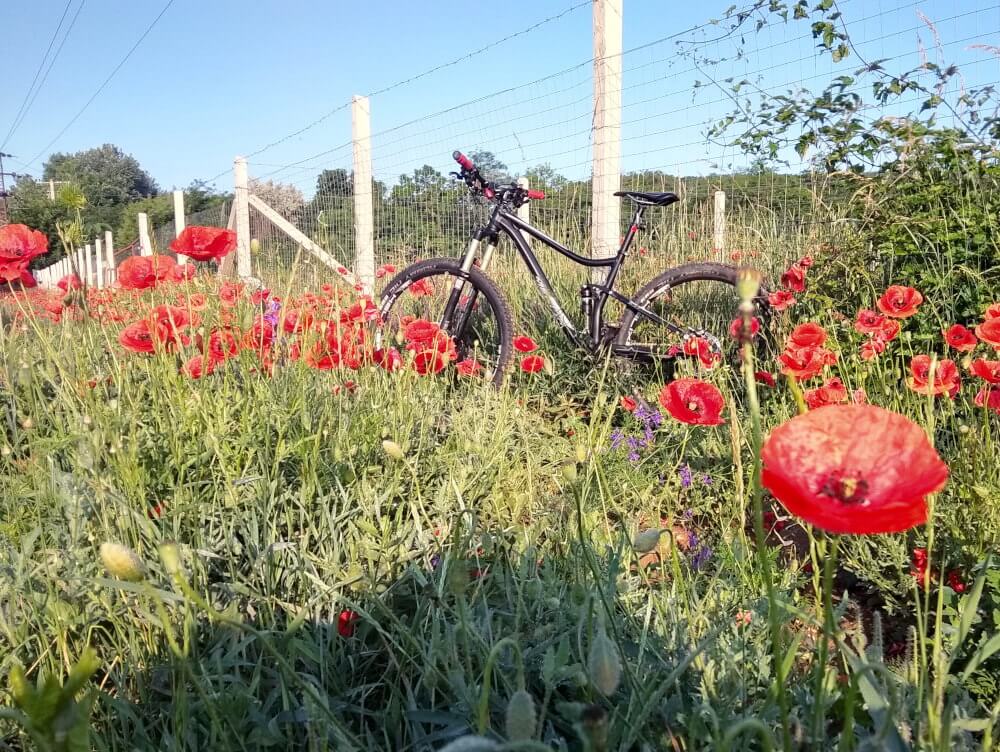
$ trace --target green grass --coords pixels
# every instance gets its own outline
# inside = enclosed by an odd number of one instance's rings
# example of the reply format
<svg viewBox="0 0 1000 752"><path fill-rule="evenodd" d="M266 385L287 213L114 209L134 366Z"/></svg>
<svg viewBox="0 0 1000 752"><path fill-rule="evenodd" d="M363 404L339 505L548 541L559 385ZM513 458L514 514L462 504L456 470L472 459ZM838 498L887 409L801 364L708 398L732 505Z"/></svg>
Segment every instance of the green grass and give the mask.
<svg viewBox="0 0 1000 752"><path fill-rule="evenodd" d="M779 336L813 312L841 355L833 372L875 402L927 425L952 474L936 503L933 530L841 541L829 649L822 660L823 605L815 599L828 539L812 536L765 499L787 526L759 550L751 524L752 431L742 382L728 370L707 375L727 396L726 425L697 429L666 419L636 463L611 445L614 430L641 436L639 423L618 407L618 397L638 387L653 404L662 382L568 348L512 258L502 258L493 275L514 301L519 328L535 336L554 366L552 374L514 374L502 390L367 368L354 372L318 372L290 362L266 377L246 351L211 376L194 382L179 374L176 356L136 357L116 345L120 323L24 321L5 331L0 342L5 433L0 442L0 675L21 664L29 677L65 677L90 645L100 661L88 686L93 695L89 745L98 750L436 749L469 734L462 749L767 749L789 744L796 749L992 749L1000 710L996 657L968 670L976 649L987 658L1000 618L1000 571L986 561L999 528L998 416L972 406L972 383L954 400L927 401L902 383L911 354L943 350L943 344L904 333L879 360L864 364L856 355L860 338L825 297L808 295L776 324ZM817 256L809 282L873 302L886 283L815 249L832 238L807 229L792 235L763 218L730 225L733 246L750 252L771 275L805 252ZM679 223L650 256L634 258L624 285L629 290L668 264L709 254ZM61 749L52 723L31 723L0 688L0 739L14 748ZM960 571L969 588L962 595L937 585L922 592L910 573L911 550L932 538L932 567ZM146 575L135 584L111 577L97 551L107 540L130 547L146 563ZM764 431L796 414L793 393L761 387ZM512 742L525 728L525 712L507 722L508 702L520 689L530 693L536 717L528 741ZM634 549L635 535L651 528L665 529L651 555ZM763 556L773 574L776 635L770 633ZM555 282L568 300L583 279L560 271ZM775 689L774 665L785 674L786 712ZM337 626L345 609L359 615L348 637ZM143 301L173 301L179 288L143 294ZM269 275L276 294L297 282ZM385 452L384 439L402 446L403 460ZM931 299L918 316L933 321L937 302ZM253 313L245 301L236 313L245 326ZM358 387L333 393L348 378Z"/></svg>

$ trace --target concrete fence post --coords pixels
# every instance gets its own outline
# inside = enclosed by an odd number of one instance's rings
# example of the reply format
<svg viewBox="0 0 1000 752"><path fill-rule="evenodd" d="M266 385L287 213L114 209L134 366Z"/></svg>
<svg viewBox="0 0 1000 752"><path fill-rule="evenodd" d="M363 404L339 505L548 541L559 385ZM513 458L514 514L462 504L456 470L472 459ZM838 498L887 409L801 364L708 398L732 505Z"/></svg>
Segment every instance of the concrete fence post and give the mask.
<svg viewBox="0 0 1000 752"><path fill-rule="evenodd" d="M175 232L175 237L180 235L186 227L186 221L184 203L184 194L182 190L174 190L173 195ZM181 254L177 254L177 263L184 266L188 261L187 257Z"/></svg>
<svg viewBox="0 0 1000 752"><path fill-rule="evenodd" d="M375 280L375 266L371 140L370 107L369 97L353 96L352 101L353 179L354 195L354 222L356 251L355 264L355 271L361 283L368 291L372 290Z"/></svg>
<svg viewBox="0 0 1000 752"><path fill-rule="evenodd" d="M143 256L149 256L153 255L152 246L149 233L148 217L146 213L137 213L137 219L139 231L140 253Z"/></svg>
<svg viewBox="0 0 1000 752"><path fill-rule="evenodd" d="M234 199L235 219L237 238L236 259L237 275L242 278L251 276L252 272L250 250L249 180L248 167L245 158L237 156L234 161Z"/></svg>

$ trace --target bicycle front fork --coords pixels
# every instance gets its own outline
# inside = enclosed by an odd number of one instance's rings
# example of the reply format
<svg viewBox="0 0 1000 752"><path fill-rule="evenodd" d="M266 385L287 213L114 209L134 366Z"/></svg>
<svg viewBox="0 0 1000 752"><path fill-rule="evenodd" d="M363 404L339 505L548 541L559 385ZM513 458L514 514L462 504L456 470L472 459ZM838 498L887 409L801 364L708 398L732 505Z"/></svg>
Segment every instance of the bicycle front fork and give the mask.
<svg viewBox="0 0 1000 752"><path fill-rule="evenodd" d="M447 303L439 326L453 337L458 338L464 329L475 306L478 293L474 288L470 297L464 304L454 327L450 326L457 310L462 302L462 296L467 286L466 280L462 277L457 277L454 284ZM465 276L469 273L476 261L482 242L478 237L473 237L470 241L461 263L461 271ZM480 263L480 269L485 271L491 260L496 247L494 242L488 241Z"/></svg>

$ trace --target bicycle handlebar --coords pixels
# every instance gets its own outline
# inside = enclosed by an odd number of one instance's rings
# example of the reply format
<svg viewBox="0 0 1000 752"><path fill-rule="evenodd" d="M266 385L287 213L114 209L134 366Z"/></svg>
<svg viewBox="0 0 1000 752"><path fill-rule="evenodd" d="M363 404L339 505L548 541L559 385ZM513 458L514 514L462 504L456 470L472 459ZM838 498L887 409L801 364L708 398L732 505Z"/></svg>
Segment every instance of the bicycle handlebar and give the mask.
<svg viewBox="0 0 1000 752"><path fill-rule="evenodd" d="M453 151L453 159L464 169L470 171L476 170L474 163L469 158L459 151Z"/></svg>
<svg viewBox="0 0 1000 752"><path fill-rule="evenodd" d="M527 198L534 200L540 200L545 199L546 195L544 191L536 190L527 190Z"/></svg>

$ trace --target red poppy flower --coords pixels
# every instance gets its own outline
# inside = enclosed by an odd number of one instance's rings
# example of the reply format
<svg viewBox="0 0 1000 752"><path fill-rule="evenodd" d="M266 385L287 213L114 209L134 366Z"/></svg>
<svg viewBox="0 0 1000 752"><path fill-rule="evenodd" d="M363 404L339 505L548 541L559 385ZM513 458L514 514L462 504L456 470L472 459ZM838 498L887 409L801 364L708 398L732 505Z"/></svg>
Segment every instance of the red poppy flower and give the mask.
<svg viewBox="0 0 1000 752"><path fill-rule="evenodd" d="M360 617L357 613L352 610L345 609L340 612L338 616L337 627L339 635L346 638L353 636L355 632L355 626Z"/></svg>
<svg viewBox="0 0 1000 752"><path fill-rule="evenodd" d="M448 360L446 355L436 350L425 350L416 354L414 361L414 367L417 372L422 375L431 375L436 374L443 370L447 364Z"/></svg>
<svg viewBox="0 0 1000 752"><path fill-rule="evenodd" d="M631 397L627 396L622 396L620 399L620 405L625 411L629 412L633 412L636 408L637 404L636 400Z"/></svg>
<svg viewBox="0 0 1000 752"><path fill-rule="evenodd" d="M974 333L961 324L955 324L942 333L948 346L961 352L971 352L976 348L978 341Z"/></svg>
<svg viewBox="0 0 1000 752"><path fill-rule="evenodd" d="M260 305L266 301L270 297L271 291L267 288L260 288L251 292L250 300L253 305Z"/></svg>
<svg viewBox="0 0 1000 752"><path fill-rule="evenodd" d="M757 371L755 374L755 380L772 388L776 387L776 381L774 375L766 371Z"/></svg>
<svg viewBox="0 0 1000 752"><path fill-rule="evenodd" d="M883 315L869 309L860 309L857 314L854 327L857 332L872 335L879 333L886 319Z"/></svg>
<svg viewBox="0 0 1000 752"><path fill-rule="evenodd" d="M918 587L925 588L930 584L932 577L932 573L928 571L928 556L925 548L917 548L913 550L911 564L911 574L917 581Z"/></svg>
<svg viewBox="0 0 1000 752"><path fill-rule="evenodd" d="M206 358L201 355L195 355L183 364L182 369L182 373L192 379L198 379L210 374L215 370L217 364L210 358Z"/></svg>
<svg viewBox="0 0 1000 752"><path fill-rule="evenodd" d="M872 360L880 354L886 349L886 345L884 341L877 337L873 337L863 344L860 349L860 356L863 360L868 361Z"/></svg>
<svg viewBox="0 0 1000 752"><path fill-rule="evenodd" d="M813 256L807 255L798 260L796 264L803 269L807 269L811 267L814 263Z"/></svg>
<svg viewBox="0 0 1000 752"><path fill-rule="evenodd" d="M122 288L138 290L152 288L158 283L168 279L172 279L176 263L171 257L161 255L128 257L117 267L117 281Z"/></svg>
<svg viewBox="0 0 1000 752"><path fill-rule="evenodd" d="M172 271L172 279L177 282L181 282L193 279L195 275L196 270L193 264L184 264L175 266Z"/></svg>
<svg viewBox="0 0 1000 752"><path fill-rule="evenodd" d="M406 324L403 333L404 338L408 344L408 349L424 349L429 346L432 341L440 330L440 327L435 323L421 319L418 319Z"/></svg>
<svg viewBox="0 0 1000 752"><path fill-rule="evenodd" d="M20 274L19 280L22 287L26 289L37 287L37 281L28 269L23 269Z"/></svg>
<svg viewBox="0 0 1000 752"><path fill-rule="evenodd" d="M989 305L986 309L984 313L984 319L1000 318L1000 302L996 302Z"/></svg>
<svg viewBox="0 0 1000 752"><path fill-rule="evenodd" d="M473 358L467 358L455 364L456 370L461 376L470 377L477 376L482 369L481 364Z"/></svg>
<svg viewBox="0 0 1000 752"><path fill-rule="evenodd" d="M903 416L873 405L848 405L827 406L795 417L773 430L763 445L761 455L764 464L762 483L793 514L820 528L834 533L873 534L900 532L925 522L927 518L926 495L941 490L948 479L948 468L931 445L923 428Z"/></svg>
<svg viewBox="0 0 1000 752"><path fill-rule="evenodd" d="M396 273L396 267L391 264L385 264L376 269L376 278L380 279L388 275Z"/></svg>
<svg viewBox="0 0 1000 752"><path fill-rule="evenodd" d="M843 403L848 401L848 391L839 378L834 377L828 380L823 386L808 390L804 394L804 399L807 405L810 409L814 409L833 404Z"/></svg>
<svg viewBox="0 0 1000 752"><path fill-rule="evenodd" d="M410 284L409 289L410 293L415 297L430 296L434 294L434 289L429 277L425 278Z"/></svg>
<svg viewBox="0 0 1000 752"><path fill-rule="evenodd" d="M795 327L789 336L790 347L793 346L797 348L806 347L820 347L826 342L827 334L823 327L813 322L806 322Z"/></svg>
<svg viewBox="0 0 1000 752"><path fill-rule="evenodd" d="M28 262L20 260L14 261L0 259L0 283L11 282L19 280L22 273L26 268Z"/></svg>
<svg viewBox="0 0 1000 752"><path fill-rule="evenodd" d="M797 264L792 264L792 266L781 275L781 286L786 289L796 293L801 293L805 291L805 269Z"/></svg>
<svg viewBox="0 0 1000 752"><path fill-rule="evenodd" d="M960 379L959 372L954 362L948 359L943 359L937 362L936 369L932 376L931 372L932 360L929 355L917 355L912 358L910 365L911 376L907 379L907 384L910 389L920 394L927 395L940 395L947 394L952 398L960 390Z"/></svg>
<svg viewBox="0 0 1000 752"><path fill-rule="evenodd" d="M798 348L787 348L778 356L782 373L791 376L797 380L805 380L817 376L825 366L836 364L836 354L824 348L813 346Z"/></svg>
<svg viewBox="0 0 1000 752"><path fill-rule="evenodd" d="M233 331L226 329L215 329L210 333L208 341L208 354L211 359L217 362L223 361L237 355L239 351L239 341Z"/></svg>
<svg viewBox="0 0 1000 752"><path fill-rule="evenodd" d="M60 290L66 291L79 289L82 287L82 283L77 275L71 273L63 277L58 281L57 286Z"/></svg>
<svg viewBox="0 0 1000 752"><path fill-rule="evenodd" d="M545 365L544 357L537 355L527 355L521 359L520 366L521 370L527 373L536 373L542 370Z"/></svg>
<svg viewBox="0 0 1000 752"><path fill-rule="evenodd" d="M957 570L950 570L947 575L947 579L948 585L955 593L960 594L965 592L967 585L962 581L960 572Z"/></svg>
<svg viewBox="0 0 1000 752"><path fill-rule="evenodd" d="M874 338L879 339L884 343L888 343L896 338L900 332L901 326L899 321L891 319L886 319L882 324L878 333L874 335Z"/></svg>
<svg viewBox="0 0 1000 752"><path fill-rule="evenodd" d="M220 260L235 249L237 242L237 237L235 231L224 228L197 226L188 226L180 234L169 246L172 251L198 261Z"/></svg>
<svg viewBox="0 0 1000 752"><path fill-rule="evenodd" d="M878 309L887 316L894 318L907 318L916 314L919 306L923 301L923 295L912 287L894 285L889 287L877 303Z"/></svg>
<svg viewBox="0 0 1000 752"><path fill-rule="evenodd" d="M729 329L730 336L734 339L739 340L742 338L743 326L743 318L736 318L731 323ZM750 327L750 336L751 338L757 335L760 330L760 322L756 317L752 317Z"/></svg>
<svg viewBox="0 0 1000 752"><path fill-rule="evenodd" d="M146 354L154 352L154 338L150 328L150 322L144 319L129 325L122 330L119 335L119 341L122 346L133 352Z"/></svg>
<svg viewBox="0 0 1000 752"><path fill-rule="evenodd" d="M378 366L391 373L402 368L402 357L396 348L391 348L387 350L379 349L374 351L372 355L372 361Z"/></svg>
<svg viewBox="0 0 1000 752"><path fill-rule="evenodd" d="M522 335L514 338L513 343L515 350L524 353L530 353L537 350L537 345L533 339L527 336Z"/></svg>
<svg viewBox="0 0 1000 752"><path fill-rule="evenodd" d="M12 262L26 268L28 263L34 258L47 253L48 237L43 233L32 229L22 224L11 224L0 227L0 261Z"/></svg>
<svg viewBox="0 0 1000 752"><path fill-rule="evenodd" d="M1000 317L988 318L981 324L976 327L975 332L979 339L996 349L1000 350Z"/></svg>
<svg viewBox="0 0 1000 752"><path fill-rule="evenodd" d="M218 295L223 307L230 308L236 306L244 290L244 285L240 283L234 283L227 281L220 287Z"/></svg>
<svg viewBox="0 0 1000 752"><path fill-rule="evenodd" d="M681 422L693 425L718 425L724 422L721 416L724 405L724 399L721 393L714 385L696 378L682 378L665 385L659 394L659 402L670 415Z"/></svg>
<svg viewBox="0 0 1000 752"><path fill-rule="evenodd" d="M706 368L712 368L721 361L721 354L715 350L707 339L700 337L693 337L685 340L683 347L684 354L693 357L697 357L702 365Z"/></svg>
<svg viewBox="0 0 1000 752"><path fill-rule="evenodd" d="M975 375L992 384L1000 384L1000 361L991 361L980 358L972 362L969 370Z"/></svg>
<svg viewBox="0 0 1000 752"><path fill-rule="evenodd" d="M1000 389L989 385L980 390L974 398L974 404L978 407L985 407L989 410L1000 413Z"/></svg>
<svg viewBox="0 0 1000 752"><path fill-rule="evenodd" d="M769 294L768 298L769 304L774 310L779 311L785 310L795 304L796 300L792 292L780 290Z"/></svg>

